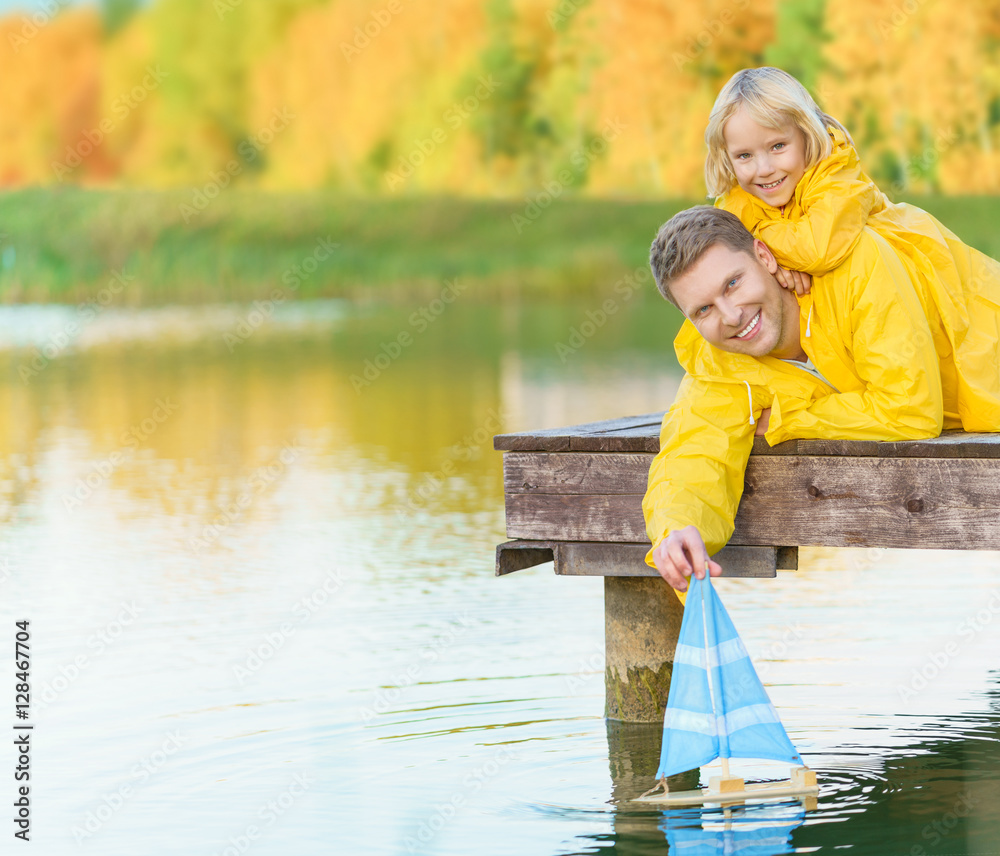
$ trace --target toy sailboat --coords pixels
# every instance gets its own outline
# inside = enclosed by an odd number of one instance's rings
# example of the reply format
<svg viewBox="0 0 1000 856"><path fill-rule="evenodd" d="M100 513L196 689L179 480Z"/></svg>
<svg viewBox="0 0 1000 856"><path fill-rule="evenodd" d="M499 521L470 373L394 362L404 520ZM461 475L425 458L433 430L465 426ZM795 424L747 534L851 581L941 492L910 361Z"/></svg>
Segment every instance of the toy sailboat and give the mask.
<svg viewBox="0 0 1000 856"><path fill-rule="evenodd" d="M675 654L665 719L657 786L635 801L665 805L721 804L782 797L806 797L818 794L815 772L806 767L787 735L726 610L715 591L707 572L703 581L692 576ZM789 780L748 784L741 778L729 774L729 758L745 758L773 760L793 764ZM710 778L709 787L689 791L669 792L666 777L711 763L718 758L722 761L722 776Z"/></svg>

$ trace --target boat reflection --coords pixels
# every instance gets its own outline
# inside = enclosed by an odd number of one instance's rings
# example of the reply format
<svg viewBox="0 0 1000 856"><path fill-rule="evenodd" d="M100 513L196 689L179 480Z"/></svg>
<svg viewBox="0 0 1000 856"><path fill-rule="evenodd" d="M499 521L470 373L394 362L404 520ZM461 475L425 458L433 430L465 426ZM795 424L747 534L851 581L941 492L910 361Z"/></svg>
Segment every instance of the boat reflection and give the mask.
<svg viewBox="0 0 1000 856"><path fill-rule="evenodd" d="M799 804L756 805L722 809L702 809L691 812L668 812L660 824L672 853L694 856L707 856L738 853L742 856L767 856L793 852L790 834L806 820L806 806Z"/></svg>

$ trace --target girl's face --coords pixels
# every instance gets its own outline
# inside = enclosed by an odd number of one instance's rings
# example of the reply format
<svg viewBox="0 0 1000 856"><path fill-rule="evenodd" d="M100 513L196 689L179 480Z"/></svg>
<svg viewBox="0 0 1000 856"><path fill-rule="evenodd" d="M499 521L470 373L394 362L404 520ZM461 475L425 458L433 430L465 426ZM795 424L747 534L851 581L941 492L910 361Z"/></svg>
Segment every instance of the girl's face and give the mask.
<svg viewBox="0 0 1000 856"><path fill-rule="evenodd" d="M758 124L740 108L725 124L723 132L727 153L739 184L745 191L774 207L782 207L790 201L795 187L806 169L804 134L790 122L775 130Z"/></svg>

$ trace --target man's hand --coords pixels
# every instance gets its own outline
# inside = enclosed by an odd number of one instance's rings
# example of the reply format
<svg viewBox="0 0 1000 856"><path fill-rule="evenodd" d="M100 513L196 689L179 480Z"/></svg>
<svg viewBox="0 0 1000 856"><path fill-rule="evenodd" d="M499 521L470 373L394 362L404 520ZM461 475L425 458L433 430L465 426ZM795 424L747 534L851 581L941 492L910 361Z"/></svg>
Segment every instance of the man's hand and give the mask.
<svg viewBox="0 0 1000 856"><path fill-rule="evenodd" d="M798 271L790 271L778 265L775 277L781 286L787 289L795 291L798 296L811 292L811 275Z"/></svg>
<svg viewBox="0 0 1000 856"><path fill-rule="evenodd" d="M693 524L682 529L671 532L653 551L653 558L657 569L662 577L677 590L683 592L688 588L687 579L693 572L698 579L704 579L706 565L709 569L711 576L719 576L722 572L722 566L708 558L707 549L698 529Z"/></svg>

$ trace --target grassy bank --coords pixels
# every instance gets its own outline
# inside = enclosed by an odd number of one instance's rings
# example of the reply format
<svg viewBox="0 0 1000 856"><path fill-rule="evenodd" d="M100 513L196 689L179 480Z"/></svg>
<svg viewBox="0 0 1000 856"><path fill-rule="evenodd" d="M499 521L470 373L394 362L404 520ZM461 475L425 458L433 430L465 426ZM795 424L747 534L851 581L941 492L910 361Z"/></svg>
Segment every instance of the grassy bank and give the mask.
<svg viewBox="0 0 1000 856"><path fill-rule="evenodd" d="M635 202L560 198L544 209L524 202L452 199L346 199L323 194L266 194L228 190L199 211L190 192L108 191L30 189L0 194L0 300L7 302L76 302L96 296L118 270L133 278L115 299L122 306L257 299L280 287L287 296L387 299L439 291L446 279L461 277L471 294L487 299L502 295L553 297L610 290L617 279L646 265L649 244L659 224L690 201ZM980 197L918 200L966 240L994 256L1000 253L1000 199Z"/></svg>
<svg viewBox="0 0 1000 856"><path fill-rule="evenodd" d="M247 300L262 297L278 286L301 297L353 296L376 299L441 290L445 279L463 277L472 292L487 297L514 292L530 295L555 295L604 290L625 274L646 264L649 243L659 223L688 202L634 203L559 199L548 208L526 210L526 203L440 199L347 199L318 194L268 194L225 191L200 212L193 206L191 192L48 190L33 189L0 195L0 293L4 302L80 301L103 288L114 270L136 277L119 299L126 304ZM320 242L336 244L328 254Z"/></svg>

